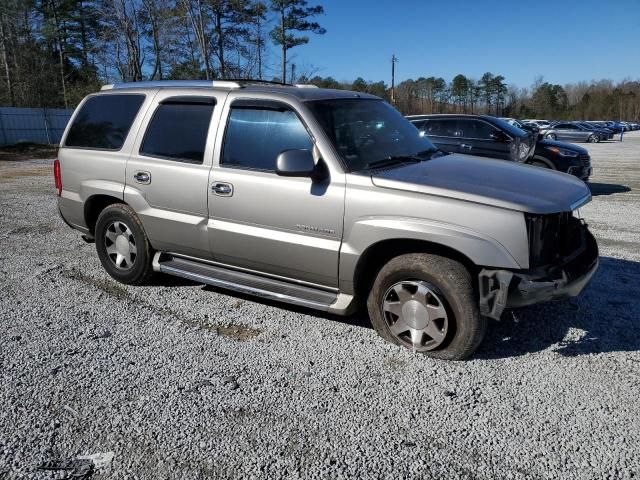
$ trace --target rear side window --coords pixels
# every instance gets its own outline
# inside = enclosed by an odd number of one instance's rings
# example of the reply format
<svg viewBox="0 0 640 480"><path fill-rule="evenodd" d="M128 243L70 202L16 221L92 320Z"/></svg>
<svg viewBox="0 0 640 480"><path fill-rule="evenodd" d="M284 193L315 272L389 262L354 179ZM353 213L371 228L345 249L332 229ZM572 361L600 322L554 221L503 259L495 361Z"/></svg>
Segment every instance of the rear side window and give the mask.
<svg viewBox="0 0 640 480"><path fill-rule="evenodd" d="M145 95L123 94L111 94L91 97L85 102L76 116L70 128L65 141L65 146L82 148L112 150L116 151L121 149L131 126L145 98Z"/></svg>
<svg viewBox="0 0 640 480"><path fill-rule="evenodd" d="M451 137L458 136L456 126L456 120L452 119L439 119L437 120L428 120L425 124L423 128L427 136L436 136Z"/></svg>
<svg viewBox="0 0 640 480"><path fill-rule="evenodd" d="M252 108L232 108L227 128L223 154L221 163L226 166L267 171L275 171L277 158L280 153L286 150L299 149L312 149L312 141L305 127L295 113L290 110L280 110Z"/></svg>
<svg viewBox="0 0 640 480"><path fill-rule="evenodd" d="M163 103L158 106L147 129L140 151L143 155L190 163L203 163L204 154L209 126L214 107L213 101L208 103Z"/></svg>

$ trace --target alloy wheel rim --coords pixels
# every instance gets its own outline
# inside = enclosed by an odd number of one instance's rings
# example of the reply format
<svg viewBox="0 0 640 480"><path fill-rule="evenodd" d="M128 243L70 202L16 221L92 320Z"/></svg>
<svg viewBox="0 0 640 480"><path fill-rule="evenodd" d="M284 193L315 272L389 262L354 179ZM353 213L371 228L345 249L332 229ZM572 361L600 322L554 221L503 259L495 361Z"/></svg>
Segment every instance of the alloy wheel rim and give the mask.
<svg viewBox="0 0 640 480"><path fill-rule="evenodd" d="M108 257L115 267L120 270L128 270L133 267L137 256L137 249L133 233L129 227L123 221L114 221L107 226L104 237L106 253Z"/></svg>
<svg viewBox="0 0 640 480"><path fill-rule="evenodd" d="M382 309L385 321L392 335L396 338L405 346L415 351L430 351L441 345L447 336L449 325L449 320L442 296L432 285L427 282L419 280L405 280L392 285L386 292L383 298Z"/></svg>

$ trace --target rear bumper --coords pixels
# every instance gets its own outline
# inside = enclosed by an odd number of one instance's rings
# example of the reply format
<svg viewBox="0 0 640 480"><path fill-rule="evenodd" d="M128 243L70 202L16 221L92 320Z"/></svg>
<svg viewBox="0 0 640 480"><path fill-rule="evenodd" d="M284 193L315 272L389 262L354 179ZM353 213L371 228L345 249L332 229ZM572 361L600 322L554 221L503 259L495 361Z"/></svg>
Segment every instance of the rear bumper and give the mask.
<svg viewBox="0 0 640 480"><path fill-rule="evenodd" d="M561 298L574 297L580 294L590 281L597 270L599 264L597 242L591 233L585 228L583 247L572 255L564 259L556 265L547 266L532 270L491 270L485 269L479 274L480 290L480 310L483 315L498 319L505 308L515 308Z"/></svg>

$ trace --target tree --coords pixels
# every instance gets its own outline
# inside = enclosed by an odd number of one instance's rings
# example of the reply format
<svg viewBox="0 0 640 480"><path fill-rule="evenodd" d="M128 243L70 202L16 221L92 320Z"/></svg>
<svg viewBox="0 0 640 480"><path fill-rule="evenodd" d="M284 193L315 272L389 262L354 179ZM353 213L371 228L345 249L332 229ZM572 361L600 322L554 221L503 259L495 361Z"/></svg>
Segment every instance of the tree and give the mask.
<svg viewBox="0 0 640 480"><path fill-rule="evenodd" d="M309 42L309 36L296 36L295 32L310 32L321 35L327 32L316 22L309 21L311 18L324 13L323 6L307 6L308 2L305 0L271 0L271 10L277 14L278 18L276 26L271 30L270 35L275 45L280 46L282 55L281 66L281 81L286 84L287 74L287 55L289 50L297 46L303 45Z"/></svg>
<svg viewBox="0 0 640 480"><path fill-rule="evenodd" d="M451 94L452 96L458 104L459 108L460 108L464 105L463 111L466 112L466 106L469 91L468 80L463 74L457 74L453 79L451 85Z"/></svg>

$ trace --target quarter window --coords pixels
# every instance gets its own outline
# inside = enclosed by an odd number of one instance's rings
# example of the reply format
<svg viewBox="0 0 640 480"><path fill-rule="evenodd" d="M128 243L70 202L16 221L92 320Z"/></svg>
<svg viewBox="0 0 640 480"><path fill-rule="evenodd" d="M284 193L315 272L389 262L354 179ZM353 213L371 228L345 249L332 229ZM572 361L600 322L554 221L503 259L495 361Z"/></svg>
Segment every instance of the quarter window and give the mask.
<svg viewBox="0 0 640 480"><path fill-rule="evenodd" d="M290 110L280 110L261 108L232 108L227 127L221 164L226 166L267 171L275 171L277 157L283 151L295 149L305 149L310 150L313 146L312 141L305 127L295 113Z"/></svg>
<svg viewBox="0 0 640 480"><path fill-rule="evenodd" d="M127 136L131 126L145 98L145 95L125 94L108 94L106 95L98 95L87 99L76 116L70 128L65 141L65 146L81 148L109 150L120 150Z"/></svg>
<svg viewBox="0 0 640 480"><path fill-rule="evenodd" d="M166 159L201 164L203 160L209 126L214 106L212 102L194 103L179 103L167 102L158 106L148 127L140 150L140 154Z"/></svg>

